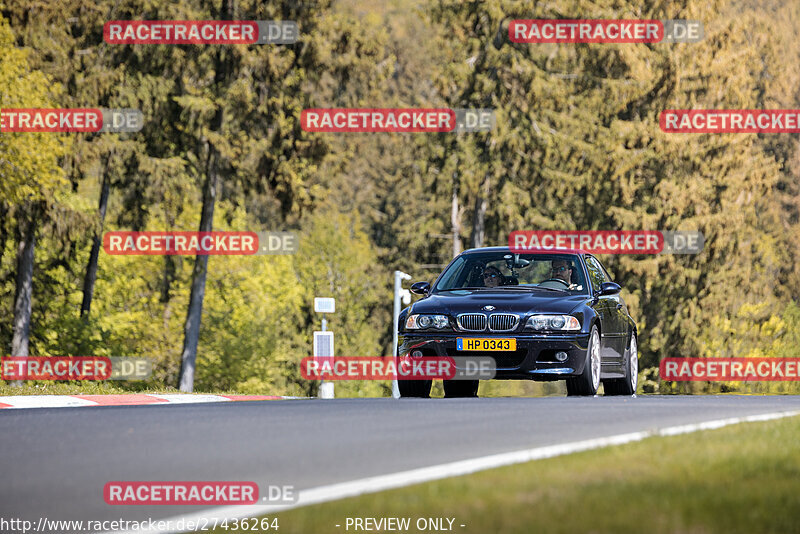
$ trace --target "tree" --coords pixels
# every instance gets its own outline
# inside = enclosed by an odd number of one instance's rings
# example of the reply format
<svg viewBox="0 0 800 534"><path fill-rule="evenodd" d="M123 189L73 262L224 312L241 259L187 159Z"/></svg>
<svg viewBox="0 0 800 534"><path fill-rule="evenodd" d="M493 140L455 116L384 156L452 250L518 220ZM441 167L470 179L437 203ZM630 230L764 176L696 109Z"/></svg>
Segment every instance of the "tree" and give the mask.
<svg viewBox="0 0 800 534"><path fill-rule="evenodd" d="M194 128L179 134L183 147L196 163L196 169L203 178L200 231L211 231L215 203L230 180L245 192L271 190L280 201L283 219L309 203L305 180L328 152L327 144L308 140L299 127L298 114L313 99L306 91L316 89L319 97L332 94L352 79L371 84L368 73L381 51L373 46L353 23L319 16L330 11L330 2L320 2L315 5L290 5L280 9L251 2L224 0L217 9L201 2L198 10L212 19L265 20L296 20L303 34L297 44L286 46L190 48L181 70L173 73L180 77L184 92L174 98ZM208 262L208 256L198 256L195 260L181 361L180 389L184 391L192 390ZM214 74L213 80L204 75L209 64ZM337 54L329 55L328 47L337 47Z"/></svg>
<svg viewBox="0 0 800 534"><path fill-rule="evenodd" d="M18 242L16 266L16 285L14 303L13 335L11 345L11 356L29 356L36 234L42 207L53 201L64 184L63 175L57 159L65 154L68 144L62 136L45 133L14 133L4 132L0 137L0 200L6 213L12 214L11 220L16 220L16 238ZM51 107L60 90L44 73L30 69L28 62L28 50L16 47L8 22L0 16L0 108L28 108ZM8 224L8 218L2 224Z"/></svg>
<svg viewBox="0 0 800 534"><path fill-rule="evenodd" d="M10 0L4 7L14 24L22 29L19 40L31 49L30 59L35 67L44 71L64 88L60 100L62 107L143 108L140 95L148 93L139 82L129 83L125 66L120 63L113 48L102 43L102 25L114 11L113 7L108 8L81 0L70 0L53 4L33 6L28 2ZM80 229L81 241L89 234L90 253L83 277L83 296L80 308L80 316L88 320L96 279L102 232L112 185L137 171L136 160L132 155L143 149L127 134L88 133L84 134L71 134L72 150L65 155L62 167L73 188L77 189L85 182L98 179L99 195L96 214L80 209L70 211L71 224L64 228L56 222L52 227L62 233L74 229ZM46 221L53 218L42 212Z"/></svg>

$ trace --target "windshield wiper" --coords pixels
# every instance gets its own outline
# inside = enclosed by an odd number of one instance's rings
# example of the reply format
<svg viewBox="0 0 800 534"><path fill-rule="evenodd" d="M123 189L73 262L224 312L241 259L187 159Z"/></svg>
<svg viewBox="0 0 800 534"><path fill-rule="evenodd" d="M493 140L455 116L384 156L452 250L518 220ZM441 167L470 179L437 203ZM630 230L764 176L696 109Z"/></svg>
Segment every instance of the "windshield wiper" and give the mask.
<svg viewBox="0 0 800 534"><path fill-rule="evenodd" d="M516 285L514 286L479 287L463 287L457 288L437 289L436 292L462 291L485 290L540 290L562 292L560 293L568 292L568 290L564 289L534 286L520 286Z"/></svg>
<svg viewBox="0 0 800 534"><path fill-rule="evenodd" d="M526 290L541 290L561 292L567 292L567 289L551 288L547 287L531 286L498 286L491 289L503 289Z"/></svg>
<svg viewBox="0 0 800 534"><path fill-rule="evenodd" d="M492 288L480 287L460 287L458 288L437 289L437 292L453 291L468 290L475 290L490 289Z"/></svg>

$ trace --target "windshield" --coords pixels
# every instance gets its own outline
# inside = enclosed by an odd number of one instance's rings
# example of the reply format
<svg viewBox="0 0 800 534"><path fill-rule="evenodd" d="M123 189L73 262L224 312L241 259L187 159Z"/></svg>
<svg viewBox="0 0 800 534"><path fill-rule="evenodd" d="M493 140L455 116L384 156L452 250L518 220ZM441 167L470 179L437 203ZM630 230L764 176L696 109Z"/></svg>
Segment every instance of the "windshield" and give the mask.
<svg viewBox="0 0 800 534"><path fill-rule="evenodd" d="M462 289L507 290L531 288L547 289L573 293L585 292L587 286L583 271L580 267L579 257L574 254L515 254L504 251L472 253L460 256L447 268L433 288L433 292L448 291Z"/></svg>

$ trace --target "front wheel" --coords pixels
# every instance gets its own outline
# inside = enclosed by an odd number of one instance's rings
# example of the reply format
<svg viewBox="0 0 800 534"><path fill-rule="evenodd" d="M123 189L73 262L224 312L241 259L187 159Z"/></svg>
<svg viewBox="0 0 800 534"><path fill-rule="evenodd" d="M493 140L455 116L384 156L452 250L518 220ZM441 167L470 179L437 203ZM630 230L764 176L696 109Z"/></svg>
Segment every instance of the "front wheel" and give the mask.
<svg viewBox="0 0 800 534"><path fill-rule="evenodd" d="M596 326L593 326L589 338L589 344L586 354L586 359L583 372L579 376L567 379L566 383L568 396L592 396L596 394L600 383L601 360L600 351L600 337Z"/></svg>
<svg viewBox="0 0 800 534"><path fill-rule="evenodd" d="M629 347L625 352L624 378L611 380L604 382L604 390L606 395L619 395L630 396L635 394L638 386L638 351L636 334L632 332Z"/></svg>

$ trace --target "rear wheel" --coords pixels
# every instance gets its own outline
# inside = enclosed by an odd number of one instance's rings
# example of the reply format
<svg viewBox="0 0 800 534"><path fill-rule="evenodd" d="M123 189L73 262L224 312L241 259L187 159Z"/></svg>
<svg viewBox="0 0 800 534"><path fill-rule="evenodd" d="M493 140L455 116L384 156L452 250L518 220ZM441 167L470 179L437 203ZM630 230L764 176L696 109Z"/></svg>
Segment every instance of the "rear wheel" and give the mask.
<svg viewBox="0 0 800 534"><path fill-rule="evenodd" d="M582 374L576 377L567 379L566 383L568 396L591 396L596 394L599 387L600 381L601 360L600 353L600 337L596 326L593 326L589 338L589 344L586 355L586 360Z"/></svg>
<svg viewBox="0 0 800 534"><path fill-rule="evenodd" d="M430 393L432 384L432 380L398 380L398 387L401 397L410 398L430 398Z"/></svg>
<svg viewBox="0 0 800 534"><path fill-rule="evenodd" d="M638 347L635 333L632 333L629 348L625 351L624 378L611 380L604 382L604 390L606 395L621 395L630 396L636 393L638 382Z"/></svg>
<svg viewBox="0 0 800 534"><path fill-rule="evenodd" d="M443 383L445 395L445 398L477 397L477 393L479 385L479 380L444 380Z"/></svg>

